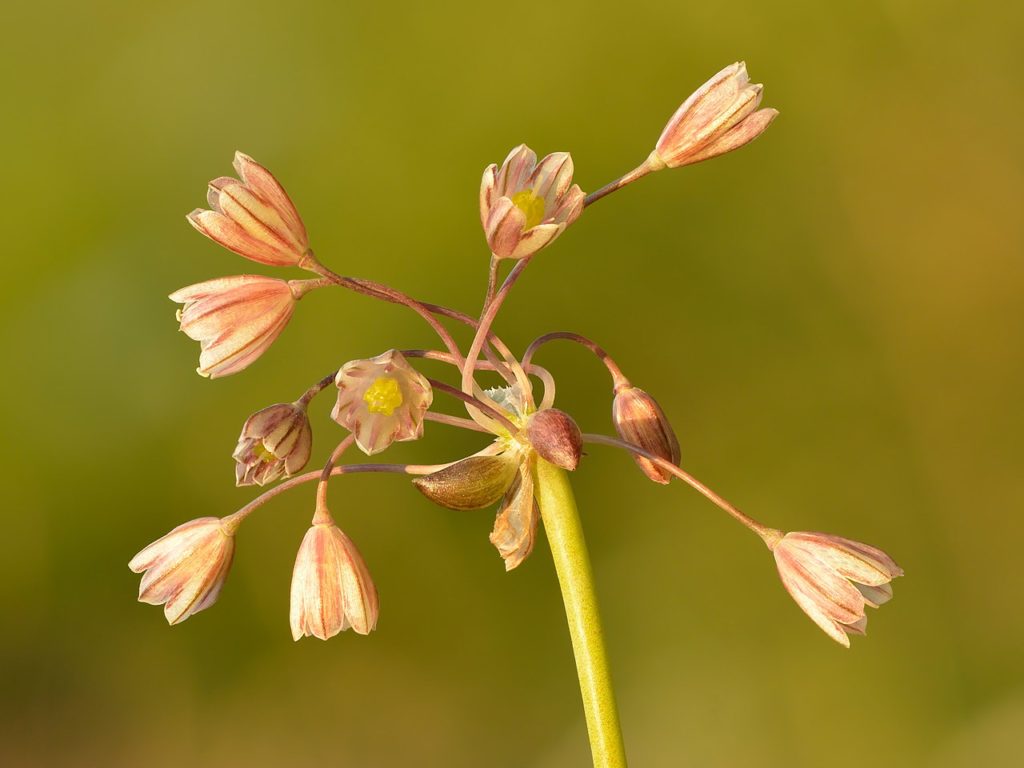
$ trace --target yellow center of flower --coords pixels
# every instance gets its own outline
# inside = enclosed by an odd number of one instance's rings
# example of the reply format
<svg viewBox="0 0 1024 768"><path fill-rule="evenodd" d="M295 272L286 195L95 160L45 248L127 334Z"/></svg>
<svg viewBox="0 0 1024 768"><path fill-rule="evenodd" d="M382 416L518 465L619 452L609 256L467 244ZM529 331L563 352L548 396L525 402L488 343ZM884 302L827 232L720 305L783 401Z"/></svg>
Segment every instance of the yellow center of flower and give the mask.
<svg viewBox="0 0 1024 768"><path fill-rule="evenodd" d="M272 462L277 460L279 458L269 449L268 449L263 441L259 441L253 448L255 454L258 460L265 462Z"/></svg>
<svg viewBox="0 0 1024 768"><path fill-rule="evenodd" d="M511 199L514 205L522 211L526 218L524 226L524 231L538 225L543 221L545 213L545 202L543 198L536 195L532 189L525 189L513 195Z"/></svg>
<svg viewBox="0 0 1024 768"><path fill-rule="evenodd" d="M372 385L364 392L363 399L371 413L381 414L385 416L391 416L395 410L403 404L403 398L398 381L394 378L382 376L376 379Z"/></svg>

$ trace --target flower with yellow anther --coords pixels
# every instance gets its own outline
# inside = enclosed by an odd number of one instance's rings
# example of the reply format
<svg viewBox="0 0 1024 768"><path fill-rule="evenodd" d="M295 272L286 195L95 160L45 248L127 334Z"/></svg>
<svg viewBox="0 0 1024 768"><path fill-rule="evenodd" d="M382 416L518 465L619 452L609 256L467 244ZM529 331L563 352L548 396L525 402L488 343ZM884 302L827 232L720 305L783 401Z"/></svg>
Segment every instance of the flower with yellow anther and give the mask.
<svg viewBox="0 0 1024 768"><path fill-rule="evenodd" d="M582 213L585 196L578 185L572 184L573 164L569 153L560 152L548 155L538 164L536 154L525 145L520 145L509 154L500 168L493 164L484 171L480 194L480 214L489 247L496 257L518 259L531 255L552 241Z"/></svg>
<svg viewBox="0 0 1024 768"><path fill-rule="evenodd" d="M379 453L395 441L415 440L422 436L424 415L432 402L432 390L426 378L416 371L397 350L390 350L374 358L348 362L338 372L335 379L339 392L337 402L332 412L332 418L353 433L357 445L368 455Z"/></svg>

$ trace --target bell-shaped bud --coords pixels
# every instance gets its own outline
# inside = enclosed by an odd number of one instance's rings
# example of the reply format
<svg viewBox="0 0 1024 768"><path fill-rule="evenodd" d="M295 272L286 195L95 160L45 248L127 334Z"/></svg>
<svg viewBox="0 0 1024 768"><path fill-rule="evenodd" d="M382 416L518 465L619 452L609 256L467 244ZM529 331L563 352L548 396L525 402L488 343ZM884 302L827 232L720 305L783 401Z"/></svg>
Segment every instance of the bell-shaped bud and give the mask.
<svg viewBox="0 0 1024 768"><path fill-rule="evenodd" d="M136 573L144 573L140 584L139 601L155 605L164 604L164 613L169 624L176 624L213 604L217 598L225 581L233 559L234 549L233 530L217 517L205 517L182 524L138 553L129 563L129 568Z"/></svg>
<svg viewBox="0 0 1024 768"><path fill-rule="evenodd" d="M365 563L354 543L332 522L313 524L305 535L296 558L291 586L290 623L293 637L296 641L306 635L325 640L350 627L358 634L366 635L376 627L379 611L378 594Z"/></svg>
<svg viewBox="0 0 1024 768"><path fill-rule="evenodd" d="M535 413L531 416L526 429L527 438L537 454L553 465L571 471L577 468L582 452L582 435L574 420L565 412L554 408L550 408Z"/></svg>
<svg viewBox="0 0 1024 768"><path fill-rule="evenodd" d="M837 536L813 532L791 532L782 536L776 531L776 538L770 544L783 585L804 612L830 637L845 647L849 647L849 633L862 635L866 633L866 606L876 608L892 599L893 592L890 582L904 572L885 552L874 547Z"/></svg>
<svg viewBox="0 0 1024 768"><path fill-rule="evenodd" d="M236 485L241 486L254 484L262 486L283 476L290 476L301 470L307 463L311 454L312 432L305 406L300 403L283 403L267 407L250 416L243 426L233 457L236 461Z"/></svg>
<svg viewBox="0 0 1024 768"><path fill-rule="evenodd" d="M672 427L658 403L645 391L633 386L626 386L618 390L613 401L612 416L616 430L623 440L638 446L676 465L680 462L680 446ZM645 457L634 455L635 461L642 471L653 481L663 484L668 484L672 476Z"/></svg>
<svg viewBox="0 0 1024 768"><path fill-rule="evenodd" d="M414 479L413 484L428 498L441 506L456 510L473 510L488 507L502 498L515 477L519 463L519 457L511 450L498 455L479 455L466 458L440 470Z"/></svg>
<svg viewBox="0 0 1024 768"><path fill-rule="evenodd" d="M532 472L528 464L520 468L512 485L505 495L496 517L494 527L489 539L498 550L504 561L506 572L516 568L532 551L534 545L539 512L534 493L534 484Z"/></svg>

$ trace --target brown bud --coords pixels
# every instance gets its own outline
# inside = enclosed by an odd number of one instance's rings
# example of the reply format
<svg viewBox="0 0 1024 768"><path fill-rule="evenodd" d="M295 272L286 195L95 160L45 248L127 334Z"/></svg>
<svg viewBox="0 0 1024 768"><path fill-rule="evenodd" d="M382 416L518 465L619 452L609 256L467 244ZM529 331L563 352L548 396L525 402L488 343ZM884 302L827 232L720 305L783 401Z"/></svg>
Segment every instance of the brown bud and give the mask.
<svg viewBox="0 0 1024 768"><path fill-rule="evenodd" d="M426 496L439 505L456 510L471 510L484 508L493 504L502 498L515 477L518 466L518 458L511 451L497 456L471 456L440 470L413 480L413 484Z"/></svg>
<svg viewBox="0 0 1024 768"><path fill-rule="evenodd" d="M582 452L582 436L579 428L569 415L559 409L546 409L533 414L526 429L528 440L539 455L550 463L560 468L572 471L577 468Z"/></svg>
<svg viewBox="0 0 1024 768"><path fill-rule="evenodd" d="M677 465L680 459L680 446L671 425L657 402L646 392L636 387L628 386L617 391L613 402L612 417L617 431L621 438ZM667 485L672 476L645 457L634 456L639 467L652 481Z"/></svg>

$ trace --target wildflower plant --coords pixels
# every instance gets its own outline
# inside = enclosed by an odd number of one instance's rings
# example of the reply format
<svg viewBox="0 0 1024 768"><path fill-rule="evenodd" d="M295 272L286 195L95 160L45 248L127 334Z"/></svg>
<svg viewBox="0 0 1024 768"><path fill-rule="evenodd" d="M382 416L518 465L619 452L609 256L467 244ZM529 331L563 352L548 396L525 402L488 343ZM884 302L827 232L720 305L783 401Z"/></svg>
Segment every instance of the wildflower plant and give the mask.
<svg viewBox="0 0 1024 768"><path fill-rule="evenodd" d="M834 640L849 647L849 634L866 632L866 606L877 607L892 598L891 581L903 572L887 554L873 547L828 534L778 531L751 518L681 468L680 446L670 421L653 396L632 384L609 354L594 341L572 332L545 333L517 356L493 329L499 310L530 262L553 244L593 203L655 171L688 165L737 149L763 133L778 112L759 108L763 86L750 83L743 62L721 70L688 98L672 116L648 157L632 171L588 195L575 183L572 156L560 151L540 159L524 144L512 150L502 164L484 169L479 198L481 222L491 257L484 305L478 317L421 300L371 280L337 274L315 258L304 224L283 187L269 171L241 152L234 159L238 178L222 177L209 182L209 210L196 210L187 217L198 231L234 253L263 265L307 270L307 280L245 275L214 279L176 291L170 298L184 305L177 315L183 332L201 343L199 374L213 378L237 373L255 362L282 333L299 301L309 291L339 287L413 310L437 333L441 349L389 349L370 359L347 361L307 388L296 401L267 406L245 420L234 454L237 485L278 483L231 515L187 521L141 551L129 564L142 577L139 600L163 606L172 625L215 603L234 557L234 534L247 517L272 498L299 485L317 483L311 525L298 547L291 588L290 626L296 640L308 635L325 640L346 629L367 635L378 624L379 600L369 569L354 542L340 529L327 505L329 481L354 472L405 474L429 500L456 511L497 507L491 540L508 571L520 567L533 551L538 524L544 525L563 594L595 766L626 765L585 540L567 474L578 469L584 444L615 447L633 458L647 479L665 485L676 479L691 486L763 540L774 556L783 585L803 611ZM601 359L612 379L611 414L617 436L582 433L569 413L556 408L554 375L533 361L540 349L556 339L580 344ZM395 441L420 441L428 421L482 434L481 450L457 461L433 464L340 463L353 445L369 457L385 451ZM306 408L312 399L332 389L337 395L331 418L346 431L321 469L305 472L314 439ZM450 382L428 378L414 367L423 359L449 364L455 376ZM460 417L435 408L439 398L458 401L467 414ZM467 327L472 342L464 349L449 329L452 323ZM483 389L482 374L503 379L501 387ZM513 264L501 280L504 261ZM318 427L328 436L336 426Z"/></svg>

